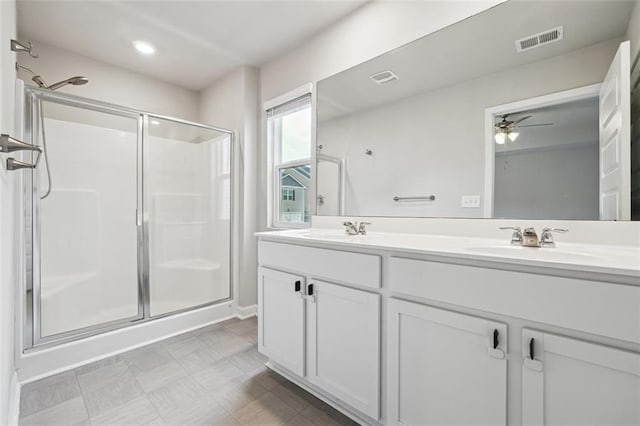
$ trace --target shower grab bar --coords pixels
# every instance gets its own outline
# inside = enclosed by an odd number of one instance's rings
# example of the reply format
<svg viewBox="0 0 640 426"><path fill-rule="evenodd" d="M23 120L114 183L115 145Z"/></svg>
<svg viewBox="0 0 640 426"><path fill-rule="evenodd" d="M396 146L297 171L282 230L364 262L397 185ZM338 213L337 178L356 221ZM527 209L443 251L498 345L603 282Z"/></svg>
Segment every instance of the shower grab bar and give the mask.
<svg viewBox="0 0 640 426"><path fill-rule="evenodd" d="M393 197L393 201L397 202L404 201L417 201L421 200L428 201L433 201L436 199L435 195L430 195L426 196L421 196L405 197L395 196Z"/></svg>

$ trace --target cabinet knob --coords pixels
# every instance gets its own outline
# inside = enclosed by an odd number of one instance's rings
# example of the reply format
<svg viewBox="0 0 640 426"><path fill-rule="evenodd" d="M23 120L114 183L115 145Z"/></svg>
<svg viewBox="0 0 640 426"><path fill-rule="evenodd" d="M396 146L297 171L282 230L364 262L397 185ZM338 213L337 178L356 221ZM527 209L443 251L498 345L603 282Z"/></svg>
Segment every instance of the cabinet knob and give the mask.
<svg viewBox="0 0 640 426"><path fill-rule="evenodd" d="M301 282L302 281L299 280L295 281L294 286L295 292L300 292L301 290Z"/></svg>

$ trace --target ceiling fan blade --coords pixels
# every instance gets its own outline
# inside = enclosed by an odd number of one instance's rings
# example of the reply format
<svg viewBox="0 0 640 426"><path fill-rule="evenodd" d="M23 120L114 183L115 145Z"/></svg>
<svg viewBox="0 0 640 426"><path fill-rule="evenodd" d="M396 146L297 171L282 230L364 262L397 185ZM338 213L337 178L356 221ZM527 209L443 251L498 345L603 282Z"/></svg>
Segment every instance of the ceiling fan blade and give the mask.
<svg viewBox="0 0 640 426"><path fill-rule="evenodd" d="M514 124L517 124L527 119L532 117L532 115L527 115L529 116L526 116L514 121Z"/></svg>
<svg viewBox="0 0 640 426"><path fill-rule="evenodd" d="M555 124L553 123L540 123L540 124L522 125L518 126L519 128L530 127L546 126L550 126Z"/></svg>

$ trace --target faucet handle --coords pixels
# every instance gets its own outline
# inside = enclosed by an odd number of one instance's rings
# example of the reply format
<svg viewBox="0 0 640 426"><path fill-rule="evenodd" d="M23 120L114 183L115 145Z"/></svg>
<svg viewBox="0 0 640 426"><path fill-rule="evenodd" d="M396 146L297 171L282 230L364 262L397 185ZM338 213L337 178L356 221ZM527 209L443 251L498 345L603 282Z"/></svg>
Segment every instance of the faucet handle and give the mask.
<svg viewBox="0 0 640 426"><path fill-rule="evenodd" d="M545 227L544 229L543 227L542 233L548 232L552 232L565 233L569 232L569 229L561 228L551 228Z"/></svg>
<svg viewBox="0 0 640 426"><path fill-rule="evenodd" d="M506 227L501 227L498 229L505 230L513 230L512 236L511 239L511 245L522 245L523 239L522 231L520 227L516 226L504 226Z"/></svg>
<svg viewBox="0 0 640 426"><path fill-rule="evenodd" d="M361 235L366 235L366 226L371 224L370 222L366 222L362 221L364 222L360 222L358 229L358 233Z"/></svg>
<svg viewBox="0 0 640 426"><path fill-rule="evenodd" d="M545 227L542 231L540 238L540 247L546 247L553 248L556 246L554 241L552 232L565 233L569 231L568 229L558 228L551 228Z"/></svg>

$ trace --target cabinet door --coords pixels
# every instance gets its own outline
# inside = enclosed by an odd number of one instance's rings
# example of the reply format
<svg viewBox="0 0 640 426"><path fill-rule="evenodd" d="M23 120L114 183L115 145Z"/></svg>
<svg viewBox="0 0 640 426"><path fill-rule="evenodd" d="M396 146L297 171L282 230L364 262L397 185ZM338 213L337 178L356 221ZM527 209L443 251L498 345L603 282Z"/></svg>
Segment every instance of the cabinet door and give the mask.
<svg viewBox="0 0 640 426"><path fill-rule="evenodd" d="M319 281L312 281L313 290L307 290L308 326L309 349L308 354L308 377L310 381L330 394L374 419L379 419L380 347L380 295Z"/></svg>
<svg viewBox="0 0 640 426"><path fill-rule="evenodd" d="M388 320L388 414L389 424L419 425L474 424L497 425L506 423L506 389L507 385L505 352L507 347L506 324L394 299L389 299Z"/></svg>
<svg viewBox="0 0 640 426"><path fill-rule="evenodd" d="M551 425L568 424L583 425L596 424L619 425L640 425L640 354L532 330L523 329L523 353L524 357L522 373L523 399L523 425Z"/></svg>
<svg viewBox="0 0 640 426"><path fill-rule="evenodd" d="M259 268L258 297L258 347L259 351L280 365L301 376L304 376L304 299L302 294L304 289L304 277L263 268Z"/></svg>

